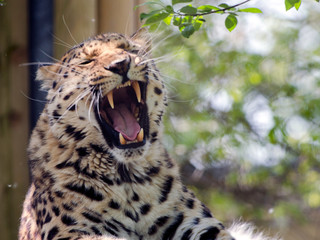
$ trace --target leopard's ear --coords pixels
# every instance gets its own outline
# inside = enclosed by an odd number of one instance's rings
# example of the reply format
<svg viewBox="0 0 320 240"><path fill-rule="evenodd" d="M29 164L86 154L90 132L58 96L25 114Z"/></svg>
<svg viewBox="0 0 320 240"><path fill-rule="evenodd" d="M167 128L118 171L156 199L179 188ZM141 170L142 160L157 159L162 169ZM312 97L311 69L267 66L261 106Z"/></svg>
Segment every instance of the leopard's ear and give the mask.
<svg viewBox="0 0 320 240"><path fill-rule="evenodd" d="M141 28L137 31L130 37L133 41L137 43L142 47L148 52L151 50L151 43L152 39L151 35L146 27L142 28Z"/></svg>
<svg viewBox="0 0 320 240"><path fill-rule="evenodd" d="M38 68L36 76L36 80L42 81L42 89L47 90L51 88L53 83L57 78L58 73L57 72L59 68L56 64L49 64L47 65L42 65Z"/></svg>

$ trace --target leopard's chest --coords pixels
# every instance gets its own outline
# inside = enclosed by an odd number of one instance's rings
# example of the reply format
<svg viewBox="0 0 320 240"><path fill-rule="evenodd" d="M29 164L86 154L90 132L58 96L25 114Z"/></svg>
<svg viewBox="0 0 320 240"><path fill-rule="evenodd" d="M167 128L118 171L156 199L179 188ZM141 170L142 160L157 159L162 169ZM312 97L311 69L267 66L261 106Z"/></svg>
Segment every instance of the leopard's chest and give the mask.
<svg viewBox="0 0 320 240"><path fill-rule="evenodd" d="M94 232L98 234L110 234L119 237L127 237L131 239L144 239L143 236L151 236L156 237L161 235L163 231L163 226L168 225L175 219L175 214L177 206L178 190L174 179L168 176L162 176L158 178L154 177L147 181L138 183L134 181L128 182L116 183L109 187L103 196L103 200L99 201L88 198L79 197L76 193L69 191L64 193L64 199L60 202L61 216L56 219L64 224L73 222L67 219L73 219L77 222L76 226L70 225L71 231L77 231L84 234ZM69 205L72 209L66 209Z"/></svg>

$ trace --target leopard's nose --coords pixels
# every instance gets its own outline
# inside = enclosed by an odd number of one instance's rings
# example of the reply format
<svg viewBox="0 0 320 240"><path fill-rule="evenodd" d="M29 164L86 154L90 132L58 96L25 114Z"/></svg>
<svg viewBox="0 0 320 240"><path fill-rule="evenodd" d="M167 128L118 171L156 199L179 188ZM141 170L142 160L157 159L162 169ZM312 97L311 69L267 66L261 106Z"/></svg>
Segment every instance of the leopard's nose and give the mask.
<svg viewBox="0 0 320 240"><path fill-rule="evenodd" d="M108 66L103 67L107 70L119 75L123 77L122 84L126 83L129 79L127 75L130 67L130 63L131 61L129 57L122 60L113 62Z"/></svg>

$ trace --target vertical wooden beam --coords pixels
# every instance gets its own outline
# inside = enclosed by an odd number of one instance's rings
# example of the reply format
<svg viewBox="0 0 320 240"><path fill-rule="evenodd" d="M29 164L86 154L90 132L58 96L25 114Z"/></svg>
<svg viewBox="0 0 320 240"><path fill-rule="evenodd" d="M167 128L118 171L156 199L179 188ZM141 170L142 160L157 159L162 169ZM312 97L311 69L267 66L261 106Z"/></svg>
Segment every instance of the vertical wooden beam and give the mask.
<svg viewBox="0 0 320 240"><path fill-rule="evenodd" d="M139 29L140 25L139 19L138 14L139 16L139 9L134 11L134 7L142 2L141 0L116 0L118 1L110 0L98 0L98 19L99 17L98 26L98 33L113 32L117 32L129 35L133 34L137 30Z"/></svg>
<svg viewBox="0 0 320 240"><path fill-rule="evenodd" d="M59 59L60 59L65 52L71 47L92 36L96 35L97 31L97 1L95 0L87 1L89 0L55 0L55 14L54 47L54 56Z"/></svg>
<svg viewBox="0 0 320 240"><path fill-rule="evenodd" d="M1 58L0 71L0 156L0 231L1 239L5 239L10 240L17 239L17 232L23 199L27 189L28 183L28 170L26 152L29 131L28 102L28 68L19 65L28 62L27 53L27 0L11 0L6 2L5 6L0 7L0 54Z"/></svg>
<svg viewBox="0 0 320 240"><path fill-rule="evenodd" d="M29 45L29 61L33 63L46 63L50 62L53 54L53 38L52 34L53 30L53 0L28 0L29 26ZM30 126L32 130L35 127L39 117L45 105L46 93L45 91L41 90L41 82L36 80L35 79L36 73L38 69L38 65L31 64L29 68L29 77L30 91L29 90L30 102ZM30 99L36 99L38 101L34 101Z"/></svg>

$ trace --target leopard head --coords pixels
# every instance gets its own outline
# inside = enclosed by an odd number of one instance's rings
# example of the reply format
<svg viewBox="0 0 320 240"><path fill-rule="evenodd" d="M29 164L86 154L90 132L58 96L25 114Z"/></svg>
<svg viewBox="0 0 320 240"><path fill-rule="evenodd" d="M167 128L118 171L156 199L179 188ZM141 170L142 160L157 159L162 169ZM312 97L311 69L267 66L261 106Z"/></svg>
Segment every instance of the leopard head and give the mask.
<svg viewBox="0 0 320 240"><path fill-rule="evenodd" d="M150 38L144 29L130 37L114 33L102 34L87 40L69 50L59 62L46 66L41 66L37 73L37 79L43 81L43 88L48 89L47 104L44 111L49 119L49 128L55 138L62 144L69 144L73 142L78 146L94 145L111 152L120 159L138 158L144 155L158 138L162 128L161 119L164 112L166 98L163 84L160 74L150 56Z"/></svg>

